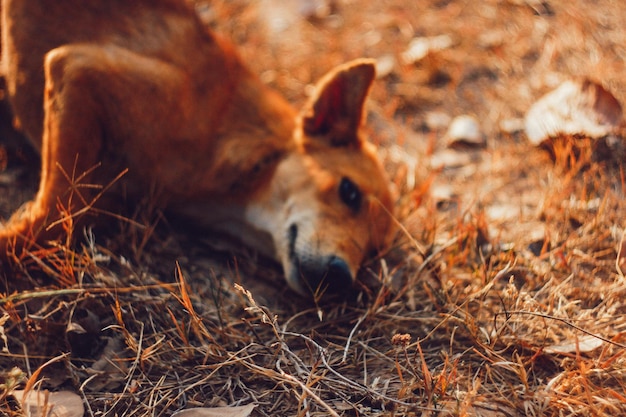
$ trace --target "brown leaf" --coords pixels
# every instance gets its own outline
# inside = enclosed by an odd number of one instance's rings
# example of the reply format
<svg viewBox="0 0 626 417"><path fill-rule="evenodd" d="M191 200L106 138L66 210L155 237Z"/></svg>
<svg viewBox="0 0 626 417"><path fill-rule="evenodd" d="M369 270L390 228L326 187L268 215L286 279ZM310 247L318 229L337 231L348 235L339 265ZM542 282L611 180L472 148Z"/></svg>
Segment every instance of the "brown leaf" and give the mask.
<svg viewBox="0 0 626 417"><path fill-rule="evenodd" d="M525 117L525 132L531 143L538 145L552 137L562 134L571 135L580 135L592 138L598 138L615 132L622 121L622 107L616 98L599 84L588 79L584 79L576 81L570 80L563 83L557 88L544 96L532 105Z"/></svg>
<svg viewBox="0 0 626 417"><path fill-rule="evenodd" d="M254 403L243 406L229 407L201 408L193 408L180 411L173 414L172 417L248 417L255 407Z"/></svg>
<svg viewBox="0 0 626 417"><path fill-rule="evenodd" d="M20 404L23 410L25 415L33 417L82 417L84 414L84 408L82 400L77 394L67 391L50 392L46 390L36 391L14 390L12 394Z"/></svg>

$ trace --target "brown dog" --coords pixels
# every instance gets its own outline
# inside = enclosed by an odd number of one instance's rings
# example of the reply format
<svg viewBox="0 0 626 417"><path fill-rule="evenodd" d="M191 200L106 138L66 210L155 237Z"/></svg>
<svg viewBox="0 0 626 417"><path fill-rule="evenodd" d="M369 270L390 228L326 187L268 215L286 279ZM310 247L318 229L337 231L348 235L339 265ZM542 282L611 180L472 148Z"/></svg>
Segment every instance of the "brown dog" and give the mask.
<svg viewBox="0 0 626 417"><path fill-rule="evenodd" d="M41 184L36 197L11 218L0 233L0 254L12 250L18 257L25 246L35 241L43 244L62 235L62 221L84 222L85 212L121 211L123 198L137 200L151 192L157 205L202 227L225 230L281 262L289 285L300 293L343 289L351 285L364 256L386 243L391 223L392 200L386 178L373 147L359 135L364 103L375 74L373 62L360 59L337 68L321 80L316 93L300 114L246 69L231 46L203 27L192 6L183 0L4 0L2 6L3 63L9 97L18 123L42 156Z"/></svg>

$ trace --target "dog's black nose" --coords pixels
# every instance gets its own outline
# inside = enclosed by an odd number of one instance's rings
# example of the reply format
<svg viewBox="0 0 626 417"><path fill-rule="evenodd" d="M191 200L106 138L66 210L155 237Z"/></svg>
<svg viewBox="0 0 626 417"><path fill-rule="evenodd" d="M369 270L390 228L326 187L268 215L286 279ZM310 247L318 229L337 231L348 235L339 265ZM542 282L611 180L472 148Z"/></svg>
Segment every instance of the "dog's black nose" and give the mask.
<svg viewBox="0 0 626 417"><path fill-rule="evenodd" d="M333 256L328 264L327 275L324 284L327 284L329 293L338 293L348 289L352 286L353 280L352 274L348 265L343 259Z"/></svg>
<svg viewBox="0 0 626 417"><path fill-rule="evenodd" d="M302 278L306 281L306 285L313 294L338 294L350 288L353 282L353 277L347 262L336 256L331 256L324 262L309 262L300 264L300 273Z"/></svg>

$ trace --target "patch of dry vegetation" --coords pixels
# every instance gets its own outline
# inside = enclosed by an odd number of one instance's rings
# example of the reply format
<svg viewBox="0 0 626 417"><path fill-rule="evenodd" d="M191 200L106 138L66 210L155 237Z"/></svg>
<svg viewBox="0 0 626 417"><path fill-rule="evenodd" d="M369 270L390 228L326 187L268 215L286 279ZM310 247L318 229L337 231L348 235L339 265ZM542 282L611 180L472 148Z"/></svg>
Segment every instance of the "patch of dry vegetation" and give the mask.
<svg viewBox="0 0 626 417"><path fill-rule="evenodd" d="M552 154L529 145L518 131L502 129L502 121L521 117L535 98L571 75L591 75L605 82L623 104L624 14L616 2L604 1L593 10L616 10L611 16L589 12L584 3L419 1L420 7L400 1L363 4L348 0L333 2L318 16L296 21L271 2L217 2L203 12L209 23L232 35L259 74L298 103L305 86L335 64L361 55L397 60L392 69L374 88L369 129L382 151L399 194L398 211L399 234L393 249L364 266L356 292L341 300L306 301L288 292L275 266L218 237L191 240L164 227L127 231L113 240L70 248L62 244L52 253L33 253L32 262L48 265L58 284L34 290L2 291L0 329L0 404L6 415L19 415L11 389L25 386L76 391L86 402L86 415L165 416L178 409L256 403L253 415L344 416L549 416L626 414L626 277L626 181L623 159L597 158L588 138L561 137L553 142ZM486 148L459 151L464 159L435 167L433 161L441 153L443 129L427 121L435 113L453 116L467 112L477 116L488 139ZM455 46L428 55L420 62L401 64L401 55L413 37L451 35Z"/></svg>

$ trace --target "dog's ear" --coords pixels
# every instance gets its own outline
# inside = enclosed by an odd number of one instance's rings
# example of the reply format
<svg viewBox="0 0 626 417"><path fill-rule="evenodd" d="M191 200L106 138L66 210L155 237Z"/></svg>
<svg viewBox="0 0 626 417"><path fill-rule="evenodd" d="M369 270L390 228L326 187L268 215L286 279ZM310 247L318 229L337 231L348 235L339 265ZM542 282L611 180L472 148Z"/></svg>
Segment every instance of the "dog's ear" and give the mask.
<svg viewBox="0 0 626 417"><path fill-rule="evenodd" d="M375 76L375 60L359 59L337 67L323 77L317 85L315 92L305 107L302 114L302 124L305 135L313 139L321 139L333 146L347 146L360 143L358 130L362 122L364 110L364 103Z"/></svg>

